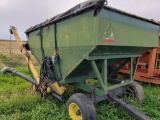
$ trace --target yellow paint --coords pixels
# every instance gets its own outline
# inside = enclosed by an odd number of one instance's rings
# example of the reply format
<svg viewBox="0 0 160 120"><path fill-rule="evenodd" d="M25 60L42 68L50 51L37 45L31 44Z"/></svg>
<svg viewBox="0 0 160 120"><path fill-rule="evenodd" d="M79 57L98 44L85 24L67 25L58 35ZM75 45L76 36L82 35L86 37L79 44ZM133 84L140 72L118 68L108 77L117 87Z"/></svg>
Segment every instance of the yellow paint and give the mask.
<svg viewBox="0 0 160 120"><path fill-rule="evenodd" d="M32 61L30 61L32 60L27 58L30 58L30 54L28 50L24 47L22 41L19 36L17 31L16 27L12 26L11 25L10 32L11 30L16 40L20 46L22 52L26 58L27 61L29 65L29 67L37 83L39 83L39 78L40 78L38 73Z"/></svg>
<svg viewBox="0 0 160 120"><path fill-rule="evenodd" d="M12 26L11 25L10 30L13 34L16 40L20 46L22 52L26 58L27 61L30 69L37 83L39 84L40 77L39 74L36 69L31 59L27 59L30 58L30 53L31 55L30 51L27 50L23 45L22 41L19 36L17 32L17 31L16 27ZM58 94L62 95L66 89L66 88L62 86L60 87L56 81L55 83L51 84L49 88L47 88L47 93L49 93L53 90L52 89ZM54 55L57 55L57 52L59 51L54 51Z"/></svg>
<svg viewBox="0 0 160 120"><path fill-rule="evenodd" d="M51 92L51 88L52 89L57 93L61 95L63 94L66 89L65 87L61 86L59 86L57 82L53 82L55 83L51 84L47 90L47 93L50 93Z"/></svg>
<svg viewBox="0 0 160 120"><path fill-rule="evenodd" d="M30 59L28 60L27 56L26 59L29 65L29 67L37 83L39 84L39 80L40 78L38 73L33 63Z"/></svg>
<svg viewBox="0 0 160 120"><path fill-rule="evenodd" d="M69 115L72 120L82 120L82 116L79 106L75 103L71 103L69 106ZM78 115L77 113L79 110L80 114Z"/></svg>

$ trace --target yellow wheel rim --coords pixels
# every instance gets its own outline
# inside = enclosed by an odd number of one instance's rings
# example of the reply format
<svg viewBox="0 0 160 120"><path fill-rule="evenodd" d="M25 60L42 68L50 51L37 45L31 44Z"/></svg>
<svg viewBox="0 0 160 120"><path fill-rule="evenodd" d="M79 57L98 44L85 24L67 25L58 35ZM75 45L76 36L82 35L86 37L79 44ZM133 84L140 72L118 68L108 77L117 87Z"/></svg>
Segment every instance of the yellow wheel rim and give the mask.
<svg viewBox="0 0 160 120"><path fill-rule="evenodd" d="M79 107L76 103L71 103L69 106L69 115L71 119L72 117L72 120L82 120L82 116L81 111Z"/></svg>

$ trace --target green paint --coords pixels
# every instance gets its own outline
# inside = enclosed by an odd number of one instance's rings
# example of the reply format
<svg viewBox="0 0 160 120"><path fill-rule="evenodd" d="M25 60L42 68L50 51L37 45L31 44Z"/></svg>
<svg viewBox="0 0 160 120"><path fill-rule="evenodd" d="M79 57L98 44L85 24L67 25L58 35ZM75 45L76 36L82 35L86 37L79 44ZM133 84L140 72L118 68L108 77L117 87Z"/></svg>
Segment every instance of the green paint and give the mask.
<svg viewBox="0 0 160 120"><path fill-rule="evenodd" d="M112 90L121 86L121 87L126 86L132 84L132 81L128 81L123 83L113 85L108 87L107 86L107 91Z"/></svg>
<svg viewBox="0 0 160 120"><path fill-rule="evenodd" d="M107 74L105 73L108 73L107 68L107 60L105 59L102 66L102 76L104 85L107 86Z"/></svg>
<svg viewBox="0 0 160 120"><path fill-rule="evenodd" d="M104 83L103 78L101 76L96 64L94 60L92 60L91 63L93 69L95 74L96 74L99 84L104 91L106 88L106 87ZM105 74L106 74L106 73L105 72ZM106 78L105 77L105 79L106 79Z"/></svg>
<svg viewBox="0 0 160 120"><path fill-rule="evenodd" d="M64 84L76 82L83 83L86 78L91 78L91 76L97 75L100 84L103 90L102 90L105 94L109 90L120 86L122 84L118 84L112 87L107 88L107 80L106 78L107 74L106 65L114 64L118 61L122 59L127 58L139 57L142 52L149 50L158 46L158 36L159 26L127 15L121 14L111 10L103 9L97 17L93 17L93 10L87 11L85 13L77 15L73 17L57 23L52 25L46 26L41 29L42 34L43 38L42 45L43 43L44 52L46 56L52 56L55 49L59 50L59 62L55 63L54 68L57 75L61 79ZM40 30L35 30L29 34L28 40L30 48L32 52L35 56L40 63L42 58L41 43L41 38L37 34ZM135 70L133 70L133 66L131 66L131 74L130 78L132 81ZM103 38L113 39L115 42L104 42ZM102 68L103 74L98 73L98 68L100 65ZM96 61L93 62L91 67L90 60ZM93 72L94 70L94 75L88 76ZM129 83L124 83L122 85L126 85ZM80 88L83 89L83 85L80 86ZM88 88L90 87L85 87L88 89L85 91L89 91ZM103 94L98 92L97 92L97 94ZM97 60L103 60L99 62ZM131 59L131 64L133 61ZM61 74L59 73L61 69Z"/></svg>
<svg viewBox="0 0 160 120"><path fill-rule="evenodd" d="M86 84L76 83L73 84L78 88L88 92L90 93L93 89L95 95L100 96L102 96L106 94L106 92L98 88L93 87Z"/></svg>

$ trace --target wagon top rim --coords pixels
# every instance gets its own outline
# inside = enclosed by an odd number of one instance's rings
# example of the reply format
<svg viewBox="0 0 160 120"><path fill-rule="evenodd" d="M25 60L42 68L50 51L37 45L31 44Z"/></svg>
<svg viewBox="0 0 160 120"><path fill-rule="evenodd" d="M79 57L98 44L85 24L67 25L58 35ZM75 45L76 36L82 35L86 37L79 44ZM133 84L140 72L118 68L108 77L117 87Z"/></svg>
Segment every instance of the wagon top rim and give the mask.
<svg viewBox="0 0 160 120"><path fill-rule="evenodd" d="M91 1L93 0L89 0L78 4L70 9L66 11L51 18L46 20L43 22L41 22L41 23L34 26L32 26L24 32L27 34L42 27L44 27L54 23L57 23L58 22L72 17L85 12L86 11L93 10L97 4L99 2L96 2L101 0ZM156 21L152 19L148 19L134 14L118 9L105 5L104 4L103 8L108 10L113 11L117 13L125 15L138 19L143 20L150 23L157 25L159 25L160 27L160 22Z"/></svg>

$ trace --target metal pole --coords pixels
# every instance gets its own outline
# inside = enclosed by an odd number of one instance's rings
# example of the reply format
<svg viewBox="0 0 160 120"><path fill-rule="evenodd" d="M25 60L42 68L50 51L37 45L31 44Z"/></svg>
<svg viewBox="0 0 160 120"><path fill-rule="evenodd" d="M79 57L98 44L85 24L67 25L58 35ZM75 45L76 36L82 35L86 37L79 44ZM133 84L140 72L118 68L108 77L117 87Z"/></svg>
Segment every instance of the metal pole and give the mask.
<svg viewBox="0 0 160 120"><path fill-rule="evenodd" d="M10 54L11 52L11 33L10 35Z"/></svg>

